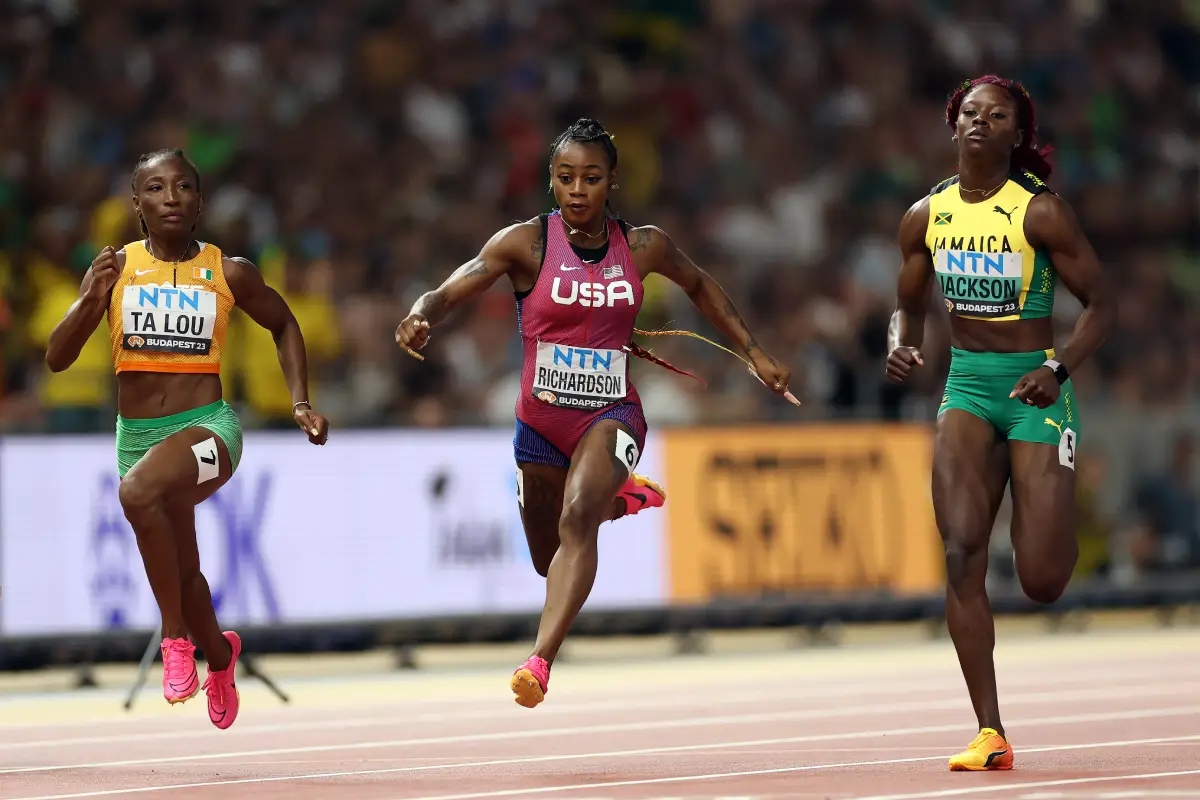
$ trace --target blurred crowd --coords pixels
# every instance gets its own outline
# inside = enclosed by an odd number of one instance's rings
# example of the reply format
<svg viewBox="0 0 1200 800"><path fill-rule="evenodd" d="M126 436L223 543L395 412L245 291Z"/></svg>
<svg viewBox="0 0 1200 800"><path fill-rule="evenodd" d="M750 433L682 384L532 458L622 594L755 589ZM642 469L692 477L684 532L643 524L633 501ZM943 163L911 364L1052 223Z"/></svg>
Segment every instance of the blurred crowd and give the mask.
<svg viewBox="0 0 1200 800"><path fill-rule="evenodd" d="M510 424L520 367L513 296L503 282L436 332L421 363L396 350L391 333L415 299L472 256L495 230L551 208L546 169L549 142L578 116L596 117L615 134L622 167L614 208L633 224L658 224L725 286L768 351L791 366L800 412L762 389L733 357L692 339L654 339L641 343L707 380L707 386L639 361L634 375L653 425L755 420L932 417L947 364L945 322L933 308L926 369L913 387L899 392L882 383L886 326L895 302L896 232L903 211L954 169L954 150L942 114L948 92L965 78L993 71L1025 81L1039 109L1041 140L1057 147L1052 187L1070 201L1120 291L1120 329L1075 380L1083 411L1109 405L1139 413L1166 413L1195 404L1200 390L1200 180L1200 143L1193 134L1200 112L1200 3L1195 0L858 0L630 0L574 4L557 0L104 0L9 0L0 14L0 431L111 431L115 389L103 325L71 371L53 376L40 360L49 333L73 300L83 271L99 249L139 238L130 209L130 176L139 153L181 145L200 169L206 202L199 236L254 262L292 304L308 341L315 404L339 426ZM231 330L224 384L248 428L290 425L290 405L270 336L239 317ZM639 327L681 327L716 336L675 287L652 278ZM1062 341L1080 306L1062 289L1056 311ZM1121 507L1145 528L1153 493L1143 491Z"/></svg>

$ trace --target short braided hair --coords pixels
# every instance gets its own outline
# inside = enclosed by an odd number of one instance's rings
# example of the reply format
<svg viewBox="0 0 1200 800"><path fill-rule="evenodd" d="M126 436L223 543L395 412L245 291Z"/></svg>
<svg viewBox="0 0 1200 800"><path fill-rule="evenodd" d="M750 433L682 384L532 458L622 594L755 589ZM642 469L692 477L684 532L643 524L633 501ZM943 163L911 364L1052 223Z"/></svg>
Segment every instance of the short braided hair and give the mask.
<svg viewBox="0 0 1200 800"><path fill-rule="evenodd" d="M168 158L177 158L183 161L191 170L195 178L197 191L200 190L201 179L199 170L180 148L162 149L141 155L134 168L131 179L131 187L136 194L137 188L137 176L141 169L151 162ZM138 216L139 227L144 237L149 234L144 220L139 211Z"/></svg>

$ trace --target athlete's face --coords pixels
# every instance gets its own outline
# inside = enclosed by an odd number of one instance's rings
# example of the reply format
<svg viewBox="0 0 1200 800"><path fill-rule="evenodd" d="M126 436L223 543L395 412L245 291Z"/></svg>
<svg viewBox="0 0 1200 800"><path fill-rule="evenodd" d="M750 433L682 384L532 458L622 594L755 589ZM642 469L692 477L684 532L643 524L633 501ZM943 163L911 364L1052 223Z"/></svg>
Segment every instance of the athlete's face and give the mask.
<svg viewBox="0 0 1200 800"><path fill-rule="evenodd" d="M596 221L603 216L610 186L616 181L616 169L611 169L606 152L601 146L591 143L569 142L555 153L550 166L550 176L555 198L565 221L573 227L591 232L596 228Z"/></svg>
<svg viewBox="0 0 1200 800"><path fill-rule="evenodd" d="M1008 91L1001 87L985 83L970 91L965 97L960 108L956 128L956 135L960 152L986 152L1000 155L1011 152L1021 143L1022 135L1020 130L1016 105Z"/></svg>
<svg viewBox="0 0 1200 800"><path fill-rule="evenodd" d="M202 200L196 175L184 160L171 156L150 161L139 170L135 184L134 207L141 215L149 232L157 237L172 238L188 234L194 229L202 209Z"/></svg>

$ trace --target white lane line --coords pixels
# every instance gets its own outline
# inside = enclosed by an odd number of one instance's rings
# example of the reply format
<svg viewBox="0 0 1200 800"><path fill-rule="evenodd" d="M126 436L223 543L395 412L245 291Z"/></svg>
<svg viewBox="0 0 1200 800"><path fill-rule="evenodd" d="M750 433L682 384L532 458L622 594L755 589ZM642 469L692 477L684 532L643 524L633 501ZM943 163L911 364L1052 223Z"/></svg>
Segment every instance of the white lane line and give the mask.
<svg viewBox="0 0 1200 800"><path fill-rule="evenodd" d="M924 700L890 704L875 703L820 709L656 720L631 723L612 723L515 731L509 730L435 737L424 737L247 750L70 764L7 768L0 769L0 775L39 772L178 763L306 753L347 752L373 749L508 740L517 735L525 739L594 734L693 728L721 725L736 725L797 720L829 719L867 715L899 714L958 709L963 705L960 699L935 701ZM1009 697L1005 700L1008 705L1112 699L1112 688L1069 691L1039 692ZM1122 698L1179 695L1180 685L1130 687L1123 690ZM1170 716L1193 712L1179 708L1159 711L1135 711L1133 719L1160 714ZM1084 715L1090 720L1117 719L1121 712L1097 715ZM944 728L956 731L960 725Z"/></svg>
<svg viewBox="0 0 1200 800"><path fill-rule="evenodd" d="M298 775L262 777L51 795L21 797L10 800L63 800L197 788L374 775L440 771L454 769L543 762L625 757L713 749L751 744L743 742L729 745L722 743L589 753L556 755L409 767L313 773ZM945 755L879 760L842 762L682 776L490 791L447 795L433 795L410 800L467 800L471 798L490 798L628 786L715 780L724 778L801 772L853 767L888 765L943 760ZM1200 735L1023 748L1022 753L1048 752L1147 745L1170 741L1200 739ZM763 740L763 744L771 744L817 737ZM1051 724L1055 717L1044 720L1028 720L1018 724ZM920 798L936 796L928 793L903 796L904 798ZM883 731L857 733L857 736L879 736ZM900 730L887 732L899 735L913 732ZM1200 774L1200 770L1193 771L1173 774ZM1044 784L1029 783L1021 786L1036 786ZM1009 785L995 788L1013 788Z"/></svg>
<svg viewBox="0 0 1200 800"><path fill-rule="evenodd" d="M433 712L323 720L308 720L232 727L221 735L261 736L266 733L320 731L397 725L497 719L511 720L518 711L509 701L485 709ZM759 687L752 690L722 692L721 705L761 702L777 705L785 701L880 695L895 696L895 688L881 684L877 687L847 686L823 688L817 686L780 693ZM184 730L172 730L7 742L0 740L0 752L43 747L62 747L83 745L198 738L211 738L212 730L205 726ZM538 714L558 716L589 712L615 713L633 709L649 709L697 705L696 694L671 697L655 695L633 700L603 700L561 703L544 707ZM944 691L945 681L932 681L909 687L905 694ZM1062 682L1063 686L1077 686L1080 682L1076 676ZM1045 681L1034 680L1025 685L1048 689ZM0 738L7 731L0 727ZM1162 685L1161 676L1154 681Z"/></svg>

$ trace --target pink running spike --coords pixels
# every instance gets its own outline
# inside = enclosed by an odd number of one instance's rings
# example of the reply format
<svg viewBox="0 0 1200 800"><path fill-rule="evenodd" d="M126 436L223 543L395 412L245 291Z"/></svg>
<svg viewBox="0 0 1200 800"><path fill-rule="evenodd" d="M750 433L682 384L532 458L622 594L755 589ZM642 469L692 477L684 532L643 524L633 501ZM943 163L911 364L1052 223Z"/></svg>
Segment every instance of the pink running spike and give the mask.
<svg viewBox="0 0 1200 800"><path fill-rule="evenodd" d="M514 702L531 709L542 702L548 689L548 683L550 667L546 661L538 656L532 654L523 666L515 671L510 682L510 687L514 694Z"/></svg>
<svg viewBox="0 0 1200 800"><path fill-rule="evenodd" d="M237 633L228 631L222 634L232 647L232 655L228 666L223 670L209 670L204 685L208 700L208 709L210 720L214 726L223 730L228 728L235 722L240 706L240 695L235 684L235 668L242 649L242 643Z"/></svg>
<svg viewBox="0 0 1200 800"><path fill-rule="evenodd" d="M200 687L195 660L195 645L185 638L164 638L161 644L161 652L164 666L163 677L163 690L165 699L172 705L185 702L197 694Z"/></svg>

